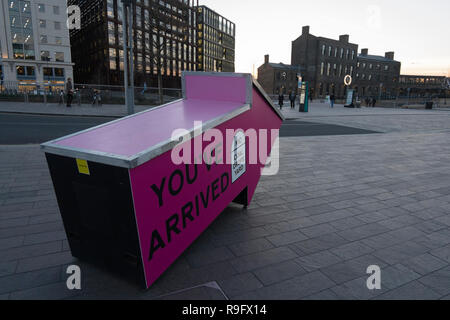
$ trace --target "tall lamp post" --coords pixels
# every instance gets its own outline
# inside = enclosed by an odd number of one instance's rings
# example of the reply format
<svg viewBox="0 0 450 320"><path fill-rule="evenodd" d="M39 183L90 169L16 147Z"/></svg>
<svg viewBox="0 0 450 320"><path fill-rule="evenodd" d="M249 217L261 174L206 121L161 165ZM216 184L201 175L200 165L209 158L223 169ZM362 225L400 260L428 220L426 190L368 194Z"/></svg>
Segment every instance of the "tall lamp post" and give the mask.
<svg viewBox="0 0 450 320"><path fill-rule="evenodd" d="M123 8L123 37L124 59L124 78L125 94L125 98L128 114L130 115L134 114L134 69L133 36L133 6L136 2L136 0L122 0Z"/></svg>

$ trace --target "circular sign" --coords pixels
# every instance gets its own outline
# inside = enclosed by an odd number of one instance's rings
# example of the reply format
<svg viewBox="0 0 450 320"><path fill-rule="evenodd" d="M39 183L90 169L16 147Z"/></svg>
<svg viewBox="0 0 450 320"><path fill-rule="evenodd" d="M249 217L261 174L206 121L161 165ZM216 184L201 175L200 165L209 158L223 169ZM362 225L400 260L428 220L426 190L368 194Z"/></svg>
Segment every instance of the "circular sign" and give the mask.
<svg viewBox="0 0 450 320"><path fill-rule="evenodd" d="M352 77L350 75L346 75L344 78L344 83L346 86L350 86L352 83Z"/></svg>

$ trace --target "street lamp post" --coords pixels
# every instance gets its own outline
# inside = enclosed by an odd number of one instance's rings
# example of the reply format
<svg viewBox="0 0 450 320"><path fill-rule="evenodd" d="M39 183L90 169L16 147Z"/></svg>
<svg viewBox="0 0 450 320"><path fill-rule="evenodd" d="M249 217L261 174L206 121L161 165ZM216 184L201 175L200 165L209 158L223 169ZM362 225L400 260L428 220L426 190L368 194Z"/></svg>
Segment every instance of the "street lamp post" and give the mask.
<svg viewBox="0 0 450 320"><path fill-rule="evenodd" d="M133 50L133 4L137 1L133 0L122 0L123 8L123 37L124 59L124 76L125 98L128 114L130 115L134 114L134 65L133 61L134 57Z"/></svg>

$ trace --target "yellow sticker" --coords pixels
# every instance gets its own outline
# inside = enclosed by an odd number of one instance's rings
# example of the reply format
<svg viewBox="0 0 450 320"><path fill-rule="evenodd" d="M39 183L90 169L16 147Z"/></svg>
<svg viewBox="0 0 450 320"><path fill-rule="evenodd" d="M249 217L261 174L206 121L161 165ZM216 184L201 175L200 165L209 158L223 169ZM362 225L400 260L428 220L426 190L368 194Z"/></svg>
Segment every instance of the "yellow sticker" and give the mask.
<svg viewBox="0 0 450 320"><path fill-rule="evenodd" d="M88 163L86 160L76 159L77 164L79 173L81 174L90 175L90 173Z"/></svg>

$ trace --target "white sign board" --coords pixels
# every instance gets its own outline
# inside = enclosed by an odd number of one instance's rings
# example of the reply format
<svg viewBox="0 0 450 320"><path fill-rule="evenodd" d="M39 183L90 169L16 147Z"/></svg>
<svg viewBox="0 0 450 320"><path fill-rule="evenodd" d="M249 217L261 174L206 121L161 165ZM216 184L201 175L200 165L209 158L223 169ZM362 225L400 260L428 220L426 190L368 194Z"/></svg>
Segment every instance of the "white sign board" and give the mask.
<svg viewBox="0 0 450 320"><path fill-rule="evenodd" d="M353 89L349 89L347 92L346 106L347 105L351 105L353 101L354 90Z"/></svg>
<svg viewBox="0 0 450 320"><path fill-rule="evenodd" d="M241 131L235 135L231 154L232 160L232 183L238 180L246 171L246 138L244 133Z"/></svg>

